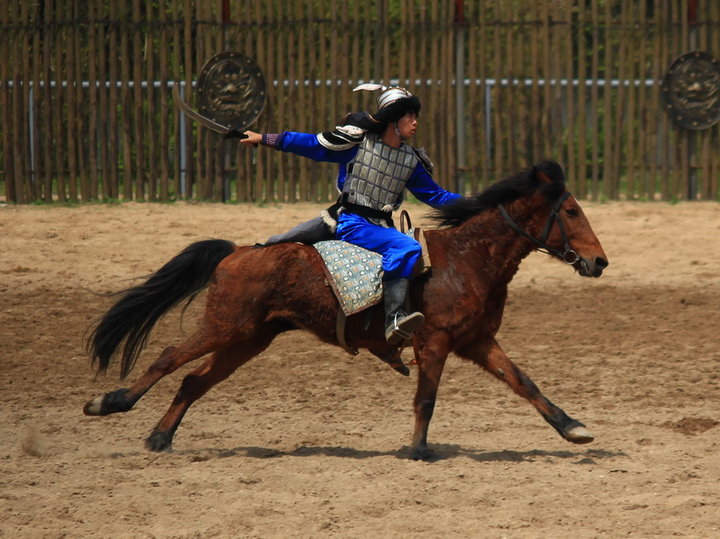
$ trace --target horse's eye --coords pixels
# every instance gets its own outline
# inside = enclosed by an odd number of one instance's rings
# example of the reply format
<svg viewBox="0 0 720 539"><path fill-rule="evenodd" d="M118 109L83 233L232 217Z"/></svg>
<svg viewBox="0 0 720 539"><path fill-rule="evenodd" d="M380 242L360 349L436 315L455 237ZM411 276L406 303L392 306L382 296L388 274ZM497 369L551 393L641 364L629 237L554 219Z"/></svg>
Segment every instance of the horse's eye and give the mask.
<svg viewBox="0 0 720 539"><path fill-rule="evenodd" d="M565 210L567 215L570 217L576 217L578 216L578 212L576 208L569 208Z"/></svg>

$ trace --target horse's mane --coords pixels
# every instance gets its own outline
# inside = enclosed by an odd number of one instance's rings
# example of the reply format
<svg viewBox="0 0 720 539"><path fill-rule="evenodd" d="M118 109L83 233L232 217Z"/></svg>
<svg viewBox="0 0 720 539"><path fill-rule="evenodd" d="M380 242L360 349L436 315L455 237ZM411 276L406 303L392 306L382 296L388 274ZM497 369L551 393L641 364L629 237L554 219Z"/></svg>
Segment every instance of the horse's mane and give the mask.
<svg viewBox="0 0 720 539"><path fill-rule="evenodd" d="M488 209L497 207L498 204L506 204L532 194L542 185L541 192L551 200L557 199L565 191L565 175L560 165L552 161L544 161L513 175L488 187L481 193L457 199L451 203L436 209L429 217L440 226L458 226L474 216ZM541 183L537 177L537 172L541 172L552 180L552 183Z"/></svg>

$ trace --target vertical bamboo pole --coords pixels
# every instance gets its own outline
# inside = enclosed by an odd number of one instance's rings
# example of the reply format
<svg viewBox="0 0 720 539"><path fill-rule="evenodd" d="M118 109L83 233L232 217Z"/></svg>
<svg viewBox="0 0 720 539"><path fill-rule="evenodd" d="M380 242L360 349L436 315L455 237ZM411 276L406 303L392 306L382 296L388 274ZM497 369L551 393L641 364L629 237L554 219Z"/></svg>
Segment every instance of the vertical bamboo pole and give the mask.
<svg viewBox="0 0 720 539"><path fill-rule="evenodd" d="M211 148L214 135L208 130L196 126L197 174L197 197L202 200L212 200L213 156ZM210 3L195 3L195 12L196 27L194 49L197 68L193 73L196 79L202 67L212 54L210 43L210 30L206 22L211 20ZM193 92L197 96L197 87Z"/></svg>
<svg viewBox="0 0 720 539"><path fill-rule="evenodd" d="M639 28L639 24L635 12L635 6L628 1L625 7L627 15L628 36L626 37L627 43L628 67L627 78L630 82L627 91L627 114L625 119L627 131L627 143L625 147L627 154L625 161L628 165L626 174L627 182L625 190L628 199L633 199L636 195L637 174L636 163L639 135L642 131L642 122L638 112L640 108L637 104L637 99L640 89L634 82L641 79L637 68L642 54L642 44L638 34L634 29Z"/></svg>
<svg viewBox="0 0 720 539"><path fill-rule="evenodd" d="M719 201L720 181L720 158L718 158L718 152L713 149L720 147L720 124L715 124L710 130L706 138L708 150L708 157L709 162L708 173L708 181L710 185L710 190L708 194L710 200ZM707 20L714 21L720 21L720 3L714 2L710 2L711 8L707 10ZM709 43L720 43L720 28L716 25L708 26L709 35L708 40Z"/></svg>
<svg viewBox="0 0 720 539"><path fill-rule="evenodd" d="M578 103L577 128L578 145L577 154L578 158L576 191L578 198L587 198L588 194L587 167L587 118L586 114L587 100L586 88L587 72L587 55L584 36L586 29L586 6L584 2L580 2L577 8L578 12L577 39L578 69L577 77L579 81L578 90Z"/></svg>
<svg viewBox="0 0 720 539"><path fill-rule="evenodd" d="M699 142L699 147L696 151L699 162L696 171L700 183L698 191L702 200L707 200L711 197L710 164L710 154L711 148L709 143L712 135L712 130L706 129L697 134ZM702 6L702 2L699 4L704 8L702 14L698 12L698 19L693 22L693 27L691 32L695 33L697 38L696 49L705 51L712 50L709 44L708 36L709 32L708 25L702 24L703 19L710 14L711 10L710 5Z"/></svg>
<svg viewBox="0 0 720 539"><path fill-rule="evenodd" d="M476 192L477 186L479 163L481 159L483 145L481 139L482 129L479 114L480 98L477 91L477 62L474 57L478 54L477 31L474 25L470 24L469 20L474 20L474 14L468 5L465 11L464 31L465 43L465 75L470 83L464 89L465 96L464 107L465 154L465 170L460 170L463 175L465 192L459 194L466 194Z"/></svg>
<svg viewBox="0 0 720 539"><path fill-rule="evenodd" d="M73 29L71 46L73 50L73 67L74 89L70 98L76 102L76 115L71 122L74 137L77 141L77 158L78 179L80 187L79 197L86 201L90 198L90 191L87 158L88 153L87 146L87 130L85 118L87 113L85 93L82 84L87 75L83 71L82 62L83 58L82 37L84 30L82 24L76 24ZM80 20L82 16L81 11L81 4L80 0L73 0L73 20Z"/></svg>
<svg viewBox="0 0 720 539"><path fill-rule="evenodd" d="M621 29L617 39L619 51L617 65L619 66L618 73L619 82L614 110L615 116L613 125L615 134L612 138L612 159L608 162L611 181L607 183L609 189L605 192L611 199L618 199L621 179L624 175L621 166L624 150L630 142L630 134L628 129L627 104L626 96L628 92L625 82L628 78L628 51L629 31L625 30L626 25L621 25ZM627 10L628 0L621 0L621 19L627 20Z"/></svg>
<svg viewBox="0 0 720 539"><path fill-rule="evenodd" d="M43 199L43 190L45 175L45 162L43 158L41 132L43 124L41 115L44 88L40 85L43 77L42 66L42 30L41 26L42 20L42 5L34 9L34 17L32 17L32 36L31 40L32 46L31 67L32 99L29 105L32 109L33 122L31 143L34 150L31 156L32 162L31 167L34 171L32 187L33 191L32 196L33 200Z"/></svg>
<svg viewBox="0 0 720 539"><path fill-rule="evenodd" d="M30 173L27 166L28 161L27 112L27 106L29 99L29 82L31 77L27 71L29 46L27 22L29 18L28 3L20 3L17 21L19 23L18 36L13 42L18 45L16 49L13 100L13 131L15 135L15 148L13 153L14 165L14 189L19 203L26 203L32 201L33 194L29 184L26 180Z"/></svg>
<svg viewBox="0 0 720 539"><path fill-rule="evenodd" d="M159 161L158 182L159 196L160 200L167 201L170 197L169 181L170 177L169 152L171 148L169 123L171 118L177 118L177 115L173 114L168 98L170 90L168 86L168 68L170 64L170 56L168 50L171 44L167 16L167 10L165 6L160 6L158 13L160 28L158 39L158 78L160 83L159 94L160 107L155 116L151 116L151 122L158 122L159 132L159 148L156 155L151 159ZM178 149L177 140L173 146Z"/></svg>
<svg viewBox="0 0 720 539"><path fill-rule="evenodd" d="M442 32L443 54L444 60L442 72L443 108L442 112L446 119L442 124L443 134L440 140L442 144L442 151L445 156L445 169L444 174L438 176L438 181L446 188L455 191L457 187L456 181L458 176L456 148L456 123L458 119L456 113L456 93L451 81L455 78L455 29L452 21L454 16L452 2L441 2L442 9L439 14L439 25ZM464 81L457 80L456 84L462 84Z"/></svg>
<svg viewBox="0 0 720 539"><path fill-rule="evenodd" d="M652 127L649 123L649 117L647 109L648 97L648 90L645 81L649 76L644 66L648 65L648 39L649 28L646 15L646 0L640 0L637 15L637 25L640 30L637 66L637 77L640 82L637 93L638 109L638 144L639 156L637 160L640 169L636 177L638 183L635 191L640 198L647 198L647 167L646 158L649 154L649 134Z"/></svg>
<svg viewBox="0 0 720 539"><path fill-rule="evenodd" d="M318 108L320 112L319 117L325 119L322 125L316 126L314 130L319 131L331 129L334 124L334 110L331 106L331 95L333 92L328 91L327 81L330 77L328 70L330 63L330 57L334 55L335 48L328 48L327 24L324 20L322 13L318 13L318 21L317 25L318 31L317 38L314 42L316 46L316 51L314 57L319 59L317 67L316 78L319 79L319 88L316 89L316 98L319 98ZM314 176L315 180L311 196L311 201L327 201L329 196L328 183L328 175L315 173ZM327 166L322 166L323 172L327 172ZM328 55L328 50L332 51L332 54Z"/></svg>
<svg viewBox="0 0 720 539"><path fill-rule="evenodd" d="M0 170L0 179L5 180L5 201L14 201L14 194L12 178L12 161L8 156L12 155L11 140L11 134L9 129L1 129L0 134L2 144L3 170ZM0 86L0 122L4 125L11 125L11 120L8 115L11 109L10 105L9 90L7 83L9 79L9 63L4 61L0 63L0 81L4 81ZM0 58L10 58L9 42L12 34L8 31L6 34L0 37ZM10 25L9 9L10 5L7 3L0 3L0 26L7 27Z"/></svg>
<svg viewBox="0 0 720 539"><path fill-rule="evenodd" d="M275 52L275 69L273 77L282 82L287 76L287 63L293 60L286 57L285 51L289 50L289 40L282 16L282 6L276 5L277 11L273 15L268 40L271 45L277 40L277 48ZM285 163L282 152L274 152L275 169L276 200L280 202L290 201L287 195L287 177ZM286 126L286 99L287 89L280 83L277 88L269 88L268 97L275 105L276 114L275 121Z"/></svg>
<svg viewBox="0 0 720 539"><path fill-rule="evenodd" d="M686 182L686 168L685 157L687 154L687 138L682 128L678 126L673 125L674 144L671 149L673 156L673 172L670 189L670 195L671 199L682 199ZM668 64L676 57L680 55L684 50L686 41L684 37L682 20L686 2L684 0L677 2L672 6L671 19L674 30L672 34L671 48L672 56Z"/></svg>
<svg viewBox="0 0 720 539"><path fill-rule="evenodd" d="M298 110L306 111L308 107L307 102L307 93L305 89L305 83L306 79L312 79L312 71L308 69L309 63L309 58L312 58L312 52L307 49L311 47L312 39L312 35L309 20L309 7L300 5L299 10L300 20L306 21L306 24L301 25L298 35L298 77L300 84L298 91ZM299 162L300 174L298 189L298 194L301 200L308 200L309 191L308 184L308 171L304 162ZM309 119L304 115L302 116L298 115L303 124L303 129L309 129Z"/></svg>
<svg viewBox="0 0 720 539"><path fill-rule="evenodd" d="M183 36L184 24L181 20L182 9L180 4L181 0L171 0L170 15L173 21L170 54L170 76L175 85L184 79L182 56L183 48ZM172 189L177 200L184 196L182 190L185 171L182 157L187 147L183 142L186 131L185 122L176 107L172 107L172 117L174 121L174 153L172 163Z"/></svg>
<svg viewBox="0 0 720 539"><path fill-rule="evenodd" d="M263 11L263 7L269 6L265 2L255 3L255 20L257 21L259 28L257 36L256 45L254 50L258 60L263 68L267 69L269 58L265 49L265 36L268 32L267 27L267 19ZM255 159L257 164L256 170L254 193L254 200L257 202L263 201L263 187L266 181L266 177L269 176L266 161L269 152L257 152Z"/></svg>
<svg viewBox="0 0 720 539"><path fill-rule="evenodd" d="M64 77L64 69L65 59L63 53L66 46L66 29L60 26L55 29L54 53L55 77L56 84L55 89L55 98L52 109L53 113L53 133L55 145L57 184L56 188L58 200L63 202L67 200L66 175L67 138L63 133L63 122L64 118L63 109L65 105L65 93L62 84ZM55 4L54 22L65 20L66 15L59 2Z"/></svg>
<svg viewBox="0 0 720 539"><path fill-rule="evenodd" d="M481 95L482 113L481 117L483 122L481 124L483 145L482 150L483 164L480 170L481 177L481 181L477 187L478 190L487 186L492 177L493 158L492 147L493 142L491 129L492 125L491 104L492 89L488 84L489 73L486 60L492 56L493 49L490 45L490 30L485 16L488 9L486 4L483 4L479 16L480 20L479 67L479 76L481 83L479 90Z"/></svg>
<svg viewBox="0 0 720 539"><path fill-rule="evenodd" d="M107 128L108 145L109 149L107 157L110 169L110 197L116 199L120 197L120 181L119 170L120 158L118 117L119 113L119 88L118 84L119 78L118 63L119 53L119 37L120 19L118 3L109 1L110 23L108 38L109 92L109 104Z"/></svg>
<svg viewBox="0 0 720 539"><path fill-rule="evenodd" d="M505 55L506 74L508 81L507 87L504 90L507 96L505 103L506 108L504 112L505 126L503 130L506 134L505 138L506 144L506 159L505 165L511 169L517 168L518 162L515 147L517 140L516 125L518 121L517 100L516 102L517 88L514 83L515 75L514 48L514 35L516 26L514 6L514 2L503 2L504 9L503 16L505 24L505 31L503 51Z"/></svg>
<svg viewBox="0 0 720 539"><path fill-rule="evenodd" d="M97 133L98 123L98 93L97 60L99 46L97 38L98 28L96 10L100 8L92 2L87 4L88 16L88 42L87 46L88 78L89 85L88 89L89 119L87 133L87 164L89 168L88 174L89 182L89 198L98 199L98 165L97 161L98 149Z"/></svg>
<svg viewBox="0 0 720 539"><path fill-rule="evenodd" d="M613 65L613 37L612 32L614 31L612 21L612 2L605 2L604 21L605 31L604 35L605 49L605 80L603 105L604 111L604 120L603 131L605 139L603 153L603 190L605 195L612 198L613 194L613 188L616 178L613 177L613 139L622 135L615 125L617 132L613 131L612 113L613 107L612 95L613 91L610 84L615 72L611 69Z"/></svg>
<svg viewBox="0 0 720 539"><path fill-rule="evenodd" d="M75 90L79 81L75 69L76 66L75 57L76 50L74 45L75 29L69 28L66 35L65 45L67 50L64 68L64 78L67 82L67 116L65 125L68 144L68 158L69 172L68 191L71 202L79 200L78 193L78 179L79 175L78 166L78 157L79 151L74 124L79 113ZM74 0L68 7L69 11L68 15L71 20L76 16L77 10L77 0Z"/></svg>
<svg viewBox="0 0 720 539"><path fill-rule="evenodd" d="M53 190L53 180L55 175L54 162L51 142L53 138L52 105L52 96L54 91L51 87L52 73L52 53L55 36L55 31L46 27L53 16L53 7L51 2L46 2L43 8L42 22L45 28L41 30L42 42L42 60L43 64L42 71L42 119L43 141L42 145L44 168L43 184L44 202L52 202L54 197ZM0 57L6 57L1 49L0 50ZM0 78L5 78L0 69ZM4 104L0 102L0 108Z"/></svg>
<svg viewBox="0 0 720 539"><path fill-rule="evenodd" d="M502 13L498 4L494 6L495 16L495 23L493 31L493 50L496 63L494 76L495 84L491 93L493 99L491 112L493 117L493 131L492 141L494 152L494 179L499 180L503 175L503 163L504 157L502 143L502 132L504 127L502 124L502 111L504 106L504 102L501 98L503 94L500 85L500 80L503 75L503 71L500 66L504 65L504 60L501 55L502 48L501 31L500 21Z"/></svg>
<svg viewBox="0 0 720 539"><path fill-rule="evenodd" d="M560 77L566 80L565 101L567 105L567 116L564 135L567 139L567 145L565 166L569 185L573 192L577 192L579 186L582 182L578 173L576 157L576 141L578 121L575 116L575 90L573 84L575 78L574 67L574 57L582 55L584 51L580 50L574 51L574 39L575 35L573 23L573 11L570 3L566 2L563 7L563 18L566 25L565 38L562 42L566 50L564 70L561 70Z"/></svg>
<svg viewBox="0 0 720 539"><path fill-rule="evenodd" d="M1 21L5 27L10 27L0 41L4 48L2 57L8 60L0 62L0 69L2 69L4 85L3 93L5 97L3 101L3 126L11 126L2 128L6 180L5 184L6 198L9 202L22 202L22 191L17 192L16 177L20 175L20 171L16 170L18 153L16 147L17 133L16 128L17 104L16 100L17 92L17 66L20 62L16 55L17 48L8 45L18 42L17 29L18 9L19 5L15 3L0 4ZM13 87L6 83L13 82Z"/></svg>
<svg viewBox="0 0 720 539"><path fill-rule="evenodd" d="M120 38L120 68L121 72L120 91L120 100L122 104L122 119L120 127L123 153L123 196L125 201L133 200L133 179L132 140L131 136L132 122L130 91L130 62L129 53L130 21L131 13L126 10L121 13Z"/></svg>
<svg viewBox="0 0 720 539"><path fill-rule="evenodd" d="M651 111L661 111L659 100L659 81L661 77L660 70L663 60L661 53L661 46L663 35L661 23L663 17L657 8L654 12L654 19L648 22L648 32L652 26L653 41L648 50L652 55L653 60L650 64L649 77L653 79L654 83L649 89L649 98L648 103L649 109L647 113L649 130L647 155L649 160L649 164L644 186L645 196L650 200L654 200L657 189L656 183L657 179L658 160L660 159L661 129L663 117L667 117L665 113L652 114Z"/></svg>
<svg viewBox="0 0 720 539"><path fill-rule="evenodd" d="M592 198L597 201L600 197L600 176L599 155L600 147L599 133L600 129L599 114L600 101L599 94L599 51L600 47L599 30L600 24L599 15L598 0L592 0L591 8L592 32L592 57L591 62L592 66L591 107L590 105L591 117L590 127L591 137L592 169L592 177L591 186Z"/></svg>
<svg viewBox="0 0 720 539"><path fill-rule="evenodd" d="M183 71L185 86L185 96L186 100L190 99L193 93L192 82L194 61L193 54L193 42L192 37L195 21L193 8L191 0L182 0L182 19L184 24L182 36L183 57ZM188 199L192 199L195 185L196 173L195 166L194 127L191 121L185 121L185 153L186 157L185 166L185 174L184 191L183 196Z"/></svg>
<svg viewBox="0 0 720 539"><path fill-rule="evenodd" d="M551 136L552 120L550 116L552 101L552 90L551 86L552 70L551 61L552 61L551 38L551 25L550 0L542 0L542 9L541 13L542 21L542 29L543 71L543 75L545 82L543 94L543 135L543 152L546 157L552 155L552 151Z"/></svg>
<svg viewBox="0 0 720 539"><path fill-rule="evenodd" d="M156 30L158 26L155 19L153 3L149 1L145 6L145 14L146 30L144 38L145 49L144 54L144 62L137 62L141 65L146 65L145 76L147 83L147 88L144 93L145 97L144 101L147 109L145 125L141 139L135 142L143 146L147 145L147 157L143 159L143 163L147 162L147 197L149 201L156 201L158 192L157 187L161 157L158 155L157 132L157 95L164 93L164 88L157 89L154 85L156 78L155 61L156 55L155 48ZM164 11L164 6L160 6L159 11ZM164 26L160 26L161 32ZM136 55L141 51L135 51ZM140 84L136 80L136 85Z"/></svg>
<svg viewBox="0 0 720 539"><path fill-rule="evenodd" d="M280 24L275 10L280 7L271 5L267 16L268 26L266 41L268 64L264 70L269 83L273 80L281 80L285 77L284 54L285 49L283 46L284 32L279 32ZM285 200L285 177L280 158L281 152L267 152L268 156L268 198L280 202ZM271 97L280 118L284 118L284 103L282 97L283 89L281 85L278 89L269 88L268 99Z"/></svg>

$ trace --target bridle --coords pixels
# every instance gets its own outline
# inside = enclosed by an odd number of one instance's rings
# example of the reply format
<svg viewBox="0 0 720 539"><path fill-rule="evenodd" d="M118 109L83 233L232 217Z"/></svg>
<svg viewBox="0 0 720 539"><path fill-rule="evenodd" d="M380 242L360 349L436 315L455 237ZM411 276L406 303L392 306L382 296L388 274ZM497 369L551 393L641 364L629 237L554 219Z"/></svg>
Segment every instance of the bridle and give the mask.
<svg viewBox="0 0 720 539"><path fill-rule="evenodd" d="M570 248L567 234L558 213L563 202L571 196L571 192L565 191L555 204L552 209L540 238L536 238L525 231L511 218L501 203L497 205L498 209L503 217L513 230L522 236L532 241L537 247L540 252L558 257L562 261L569 265L575 264L580 258L575 251ZM560 251L552 248L547 245L547 239L554 223L558 223L564 246L564 251Z"/></svg>

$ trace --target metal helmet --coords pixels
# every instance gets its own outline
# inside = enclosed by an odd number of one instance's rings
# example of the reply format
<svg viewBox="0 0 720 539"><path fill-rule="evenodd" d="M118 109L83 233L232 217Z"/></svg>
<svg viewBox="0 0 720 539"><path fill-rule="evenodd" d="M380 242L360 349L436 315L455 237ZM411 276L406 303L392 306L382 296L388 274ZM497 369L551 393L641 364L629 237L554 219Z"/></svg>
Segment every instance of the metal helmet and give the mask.
<svg viewBox="0 0 720 539"><path fill-rule="evenodd" d="M399 86L385 86L380 84L370 83L365 83L354 88L353 92L361 90L371 91L382 90L376 99L378 108L376 113L374 114L375 118L383 122L392 121L396 121L408 111L419 113L420 105L419 99L406 89Z"/></svg>

